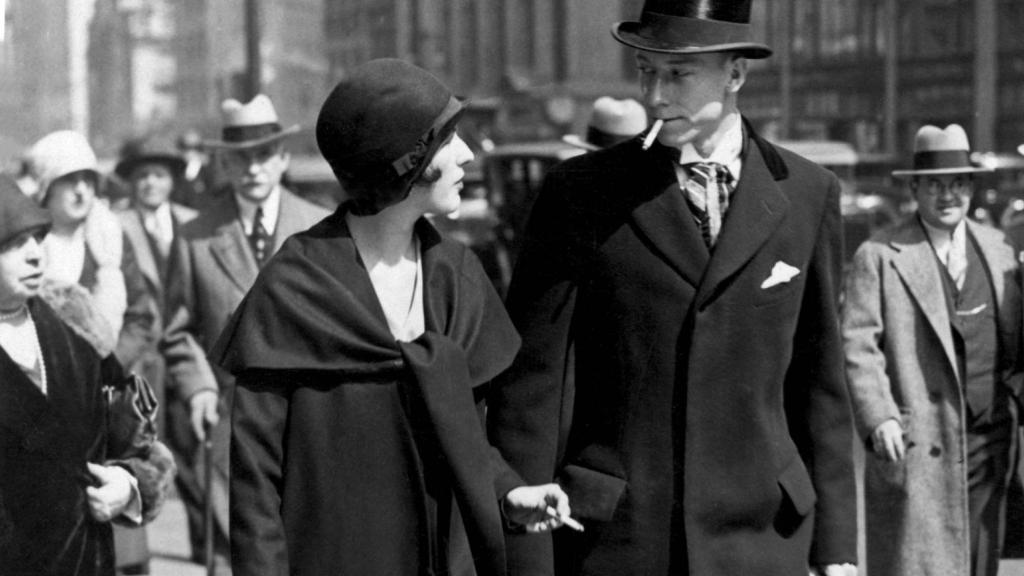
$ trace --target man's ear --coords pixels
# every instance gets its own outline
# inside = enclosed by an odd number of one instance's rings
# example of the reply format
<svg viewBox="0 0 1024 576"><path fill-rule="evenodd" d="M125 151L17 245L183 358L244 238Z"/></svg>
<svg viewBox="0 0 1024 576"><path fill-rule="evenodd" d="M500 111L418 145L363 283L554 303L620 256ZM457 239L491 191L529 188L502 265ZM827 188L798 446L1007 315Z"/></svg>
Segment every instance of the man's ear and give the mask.
<svg viewBox="0 0 1024 576"><path fill-rule="evenodd" d="M727 65L729 69L729 75L728 90L734 93L738 92L745 83L748 69L748 61L745 57L739 56L735 56L729 60Z"/></svg>

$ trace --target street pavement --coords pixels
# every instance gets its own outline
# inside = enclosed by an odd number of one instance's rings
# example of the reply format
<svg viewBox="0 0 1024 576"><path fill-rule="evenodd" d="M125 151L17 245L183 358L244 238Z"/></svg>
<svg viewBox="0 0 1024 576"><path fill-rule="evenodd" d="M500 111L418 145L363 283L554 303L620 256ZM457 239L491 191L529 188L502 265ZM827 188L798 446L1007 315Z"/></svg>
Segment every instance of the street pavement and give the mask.
<svg viewBox="0 0 1024 576"><path fill-rule="evenodd" d="M151 566L151 576L205 576L206 572L203 566L189 561L189 547L184 508L180 500L171 497L166 503L159 517L148 526L147 531L149 544L152 555ZM1004 560L1000 566L999 576L1024 576L1024 560ZM863 497L859 493L861 524L863 530ZM863 452L858 451L858 473L862 465ZM863 561L858 576L867 576ZM863 534L860 539L861 545L860 555L863 559Z"/></svg>
<svg viewBox="0 0 1024 576"><path fill-rule="evenodd" d="M152 557L150 565L151 576L205 576L206 572L204 566L189 561L190 550L184 506L178 498L169 498L160 514L147 528L148 540Z"/></svg>

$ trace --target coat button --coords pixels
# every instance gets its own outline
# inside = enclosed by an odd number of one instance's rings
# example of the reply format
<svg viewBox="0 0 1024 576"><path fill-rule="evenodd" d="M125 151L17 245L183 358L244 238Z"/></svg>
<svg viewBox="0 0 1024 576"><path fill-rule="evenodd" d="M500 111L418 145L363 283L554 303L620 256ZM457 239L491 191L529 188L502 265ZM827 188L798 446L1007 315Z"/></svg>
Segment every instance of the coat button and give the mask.
<svg viewBox="0 0 1024 576"><path fill-rule="evenodd" d="M933 457L938 457L940 456L942 451L940 447L936 446L932 446L929 452L929 455Z"/></svg>

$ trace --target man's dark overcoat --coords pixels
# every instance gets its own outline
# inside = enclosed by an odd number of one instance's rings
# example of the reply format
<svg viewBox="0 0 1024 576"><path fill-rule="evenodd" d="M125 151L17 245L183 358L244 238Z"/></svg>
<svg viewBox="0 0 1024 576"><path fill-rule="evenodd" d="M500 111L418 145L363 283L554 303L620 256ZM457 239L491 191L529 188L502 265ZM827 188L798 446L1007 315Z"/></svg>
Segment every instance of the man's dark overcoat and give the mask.
<svg viewBox="0 0 1024 576"><path fill-rule="evenodd" d="M673 164L679 152L657 144L643 152L639 139L569 160L549 173L534 210L507 304L523 339L523 349L489 401L488 422L492 441L529 485L557 479L568 491L573 512L587 528L583 534L560 529L554 535L554 563L557 574L615 575L788 576L807 573L808 564L856 562L856 517L850 409L843 376L837 312L841 270L839 187L834 175L800 157L760 140L747 125L742 171L713 254L709 254L679 187ZM511 574L546 574L552 570L551 540L542 537L512 536L509 543Z"/></svg>
<svg viewBox="0 0 1024 576"><path fill-rule="evenodd" d="M267 265L225 330L210 358L237 376L232 421L231 531L233 572L238 576L282 574L385 576L444 574L503 576L505 569L504 545L494 477L501 462L486 442L481 407L473 392L510 364L519 346L518 337L494 289L474 255L461 244L441 239L425 220L416 225L421 246L426 334L411 343L395 343L368 275L340 212L289 240Z"/></svg>

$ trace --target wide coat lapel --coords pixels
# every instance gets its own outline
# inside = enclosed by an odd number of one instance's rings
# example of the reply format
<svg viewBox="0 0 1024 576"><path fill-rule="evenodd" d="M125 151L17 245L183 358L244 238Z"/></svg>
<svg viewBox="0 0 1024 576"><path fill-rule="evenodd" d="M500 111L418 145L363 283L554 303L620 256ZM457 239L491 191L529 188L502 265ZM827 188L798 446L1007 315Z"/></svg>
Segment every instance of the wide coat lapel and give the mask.
<svg viewBox="0 0 1024 576"><path fill-rule="evenodd" d="M258 273L258 266L252 254L239 217L236 201L232 193L226 193L221 200L209 208L215 224L215 233L210 243L210 249L214 258L225 273L241 290L246 291L251 287Z"/></svg>
<svg viewBox="0 0 1024 576"><path fill-rule="evenodd" d="M943 280L940 275L935 254L919 221L915 217L907 220L896 233L890 243L895 252L891 261L902 279L910 295L917 303L932 329L940 341L951 369L959 381L959 374L951 331L949 314L942 286Z"/></svg>
<svg viewBox="0 0 1024 576"><path fill-rule="evenodd" d="M672 149L657 144L645 153L636 147L640 154L636 161L638 174L652 174L653 183L648 188L661 191L658 195L634 209L632 216L640 234L644 236L667 263L689 283L695 287L699 285L708 263L709 253L691 212L687 205L676 176Z"/></svg>
<svg viewBox="0 0 1024 576"><path fill-rule="evenodd" d="M701 306L715 293L718 286L747 263L776 230L786 215L790 202L766 164L759 147L748 138L741 176L730 202L730 206L717 242L708 264L708 270L698 290L697 305Z"/></svg>
<svg viewBox="0 0 1024 576"><path fill-rule="evenodd" d="M276 253L287 238L310 227L318 221L316 209L282 186L280 200L281 204L278 214L278 220L274 234L274 240L273 253Z"/></svg>

